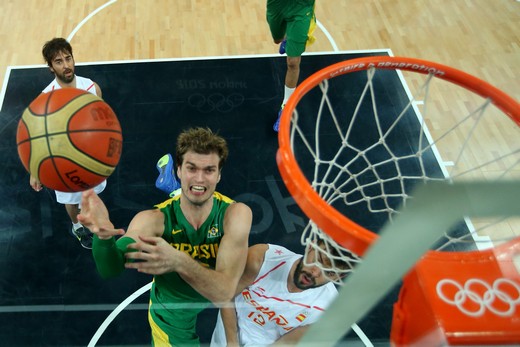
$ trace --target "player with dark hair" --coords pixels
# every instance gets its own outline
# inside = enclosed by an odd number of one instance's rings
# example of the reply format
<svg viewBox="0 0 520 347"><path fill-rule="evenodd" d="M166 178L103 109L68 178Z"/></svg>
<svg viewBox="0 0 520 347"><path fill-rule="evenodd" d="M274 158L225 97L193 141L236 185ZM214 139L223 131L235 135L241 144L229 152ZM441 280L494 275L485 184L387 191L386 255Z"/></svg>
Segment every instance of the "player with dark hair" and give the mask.
<svg viewBox="0 0 520 347"><path fill-rule="evenodd" d="M93 254L98 271L105 278L117 276L126 268L135 269L140 272L155 275L150 295L149 322L151 327L153 344L159 346L199 344L199 340L196 334L196 317L210 302L217 303L230 301L233 297L246 262L248 247L248 238L252 220L252 213L249 207L242 203L236 202L216 192L216 185L220 181L222 168L228 156L226 140L205 128L195 128L184 131L178 136L175 155L178 176L181 183L181 192L150 210L140 212L131 220L126 233L120 229L115 229L109 218L108 211L100 199L91 191L84 192L82 201L83 207L79 219L94 232ZM116 235L124 235L116 241Z"/></svg>
<svg viewBox="0 0 520 347"><path fill-rule="evenodd" d="M279 131L279 123L282 111L289 98L293 93L299 80L301 56L305 51L308 44L312 44L315 40L313 33L316 27L315 9L315 0L267 0L266 16L270 31L275 44L280 44L279 50L280 54L287 54L287 68L285 79L284 97L280 109L278 113L278 117L273 127L275 131Z"/></svg>
<svg viewBox="0 0 520 347"><path fill-rule="evenodd" d="M90 92L95 95L102 97L102 93L98 84L89 79L75 75L75 63L73 55L73 51L70 43L63 38L55 38L45 43L42 49L42 55L50 70L55 76L55 80L48 85L44 90L44 93L55 89L64 88L74 88L83 89Z"/></svg>
<svg viewBox="0 0 520 347"><path fill-rule="evenodd" d="M56 78L42 91L45 93L56 89L65 88L76 88L85 90L102 98L102 93L98 84L89 79L75 75L75 63L70 43L63 38L55 38L43 44L42 53L43 57L50 70ZM83 247L88 249L92 249L92 233L83 226L77 219L80 210L81 196L81 192L63 192L55 191L57 202L64 205L68 215L72 223L72 233L80 242ZM36 192L41 191L43 187L40 181L31 175L30 178L30 185ZM94 187L94 191L98 194L102 192L106 186L106 180Z"/></svg>
<svg viewBox="0 0 520 347"><path fill-rule="evenodd" d="M296 254L281 246L269 244L258 244L250 247L246 267L239 283L238 294L232 302L232 307L221 308L211 342L212 347L233 345L248 346L262 346L276 343L296 343L305 332L319 317L337 295L336 287L331 281L339 282L353 267L348 258L340 257L334 248L326 249L324 240L318 240L314 246L307 247L305 256Z"/></svg>

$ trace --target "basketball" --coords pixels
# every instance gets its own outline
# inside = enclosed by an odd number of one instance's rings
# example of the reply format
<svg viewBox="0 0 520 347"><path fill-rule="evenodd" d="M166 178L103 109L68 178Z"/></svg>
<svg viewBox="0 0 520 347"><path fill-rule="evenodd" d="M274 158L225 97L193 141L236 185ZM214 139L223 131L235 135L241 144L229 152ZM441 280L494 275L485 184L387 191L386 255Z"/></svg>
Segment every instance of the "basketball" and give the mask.
<svg viewBox="0 0 520 347"><path fill-rule="evenodd" d="M100 98L90 92L74 88L64 88L41 94L25 109L18 125L16 139L19 156L25 168L29 173L40 181L42 185L54 190L65 192L74 192L87 190L99 184L113 173L120 159L122 148L122 133L119 121L111 107Z"/></svg>

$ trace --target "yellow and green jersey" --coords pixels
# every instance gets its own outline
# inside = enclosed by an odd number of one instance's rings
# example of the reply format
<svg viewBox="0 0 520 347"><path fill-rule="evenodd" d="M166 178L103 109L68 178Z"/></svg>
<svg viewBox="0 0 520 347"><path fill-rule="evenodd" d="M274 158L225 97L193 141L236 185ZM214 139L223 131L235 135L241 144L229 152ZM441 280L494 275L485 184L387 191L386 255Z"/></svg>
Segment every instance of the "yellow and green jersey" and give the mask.
<svg viewBox="0 0 520 347"><path fill-rule="evenodd" d="M160 345L162 341L173 345L199 344L199 340L195 330L197 314L209 305L209 301L194 289L175 272L155 276L151 291L150 312L150 321L154 343ZM173 247L188 254L202 265L212 269L215 268L219 245L224 233L223 224L225 212L234 201L216 191L213 196L213 205L211 213L198 230L189 224L182 212L180 205L180 194L156 206L164 215L164 233L162 237Z"/></svg>

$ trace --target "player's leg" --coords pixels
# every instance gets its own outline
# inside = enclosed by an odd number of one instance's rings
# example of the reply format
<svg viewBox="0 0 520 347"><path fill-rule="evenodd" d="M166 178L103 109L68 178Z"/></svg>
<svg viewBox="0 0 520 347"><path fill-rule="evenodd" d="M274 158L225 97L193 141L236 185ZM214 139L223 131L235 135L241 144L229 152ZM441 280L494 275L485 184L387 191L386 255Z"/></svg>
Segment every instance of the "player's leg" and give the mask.
<svg viewBox="0 0 520 347"><path fill-rule="evenodd" d="M299 80L301 56L306 49L307 45L312 43L316 40L313 35L316 25L316 21L314 13L314 4L311 6L297 6L292 8L288 16L292 20L288 21L286 31L285 50L287 54L287 69L285 79L284 97L279 111L277 119L273 127L274 131L278 131L280 118L283 108L295 89Z"/></svg>
<svg viewBox="0 0 520 347"><path fill-rule="evenodd" d="M68 215L71 220L73 225L75 225L79 224L77 217L80 211L79 206L78 204L64 204L66 211Z"/></svg>
<svg viewBox="0 0 520 347"><path fill-rule="evenodd" d="M64 205L66 211L71 221L72 225L71 231L72 235L76 237L82 246L87 249L92 249L92 233L86 228L78 221L77 216L80 212L81 192L63 192L55 191L56 197L57 202ZM93 189L98 194L103 191L106 185L106 181L104 181Z"/></svg>
<svg viewBox="0 0 520 347"><path fill-rule="evenodd" d="M287 59L287 70L285 80L285 86L290 89L291 95L295 88L296 88L299 77L300 72L300 68L301 56L292 57L288 56ZM285 94L284 97L283 106L287 102L288 98ZM287 94L287 90L285 93Z"/></svg>
<svg viewBox="0 0 520 347"><path fill-rule="evenodd" d="M278 132L279 128L279 124L282 112L285 105L288 100L293 93L296 88L299 77L300 72L300 68L301 56L291 57L287 56L287 68L285 80L284 91L284 97L278 113L277 119L273 126L274 131Z"/></svg>
<svg viewBox="0 0 520 347"><path fill-rule="evenodd" d="M79 204L64 204L66 210L72 223L72 228L71 232L78 240L82 246L87 249L92 249L92 235L90 231L86 228L78 221L77 216L80 212Z"/></svg>
<svg viewBox="0 0 520 347"><path fill-rule="evenodd" d="M281 1L277 0L267 0L266 18L273 40L274 44L280 44L285 39L287 24L287 22L285 21L283 9L285 4Z"/></svg>

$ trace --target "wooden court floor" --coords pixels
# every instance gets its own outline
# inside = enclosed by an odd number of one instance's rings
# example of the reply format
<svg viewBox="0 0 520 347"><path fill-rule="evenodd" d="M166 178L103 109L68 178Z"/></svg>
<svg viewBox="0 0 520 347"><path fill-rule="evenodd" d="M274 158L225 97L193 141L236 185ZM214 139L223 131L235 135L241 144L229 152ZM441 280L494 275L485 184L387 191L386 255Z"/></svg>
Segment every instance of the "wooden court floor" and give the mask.
<svg viewBox="0 0 520 347"><path fill-rule="evenodd" d="M185 0L181 1L167 0L5 0L0 3L0 40L3 49L0 53L0 80L4 78L6 66L42 64L41 47L46 40L56 36L69 37L74 49L77 62L102 61L275 53L278 49L272 43L265 20L265 1L261 0ZM390 48L396 56L407 56L429 60L455 67L481 78L519 99L520 89L520 36L518 28L520 21L520 2L513 0L367 0L363 1L345 0L316 1L317 18L321 26L316 32L317 41L308 51L358 50Z"/></svg>
<svg viewBox="0 0 520 347"><path fill-rule="evenodd" d="M0 52L0 80L4 80L8 66L42 65L41 48L43 43L53 37L60 36L69 39L73 46L76 63L107 61L251 55L276 53L278 48L272 41L265 20L265 0L217 0L209 2L201 0L45 0L5 0L0 3L0 40L3 48ZM424 59L454 67L486 81L518 100L520 99L520 0L364 0L328 0L316 2L318 26L316 33L317 41L308 48L308 52L321 52L380 49L390 49L394 55ZM498 116L496 134L507 142L513 141ZM441 95L441 104L454 105L460 102L454 94Z"/></svg>

